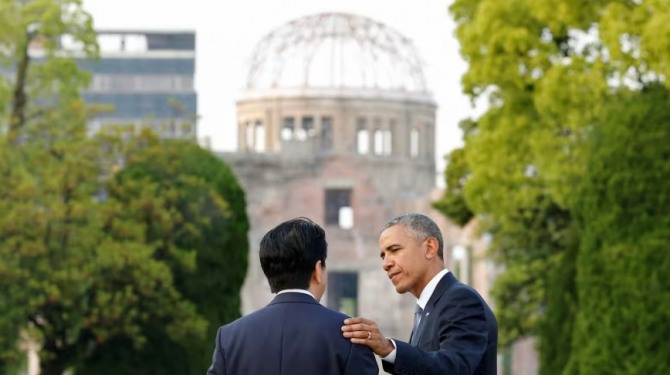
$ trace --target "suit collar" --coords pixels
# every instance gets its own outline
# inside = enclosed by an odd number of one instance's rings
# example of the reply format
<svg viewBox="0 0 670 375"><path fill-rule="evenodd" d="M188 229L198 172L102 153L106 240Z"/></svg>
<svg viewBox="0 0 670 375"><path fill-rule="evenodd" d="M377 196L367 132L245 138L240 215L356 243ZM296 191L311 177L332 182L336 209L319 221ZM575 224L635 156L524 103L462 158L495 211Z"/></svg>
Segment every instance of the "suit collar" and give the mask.
<svg viewBox="0 0 670 375"><path fill-rule="evenodd" d="M301 293L306 294L314 298L314 296L309 290L303 289L285 289L278 292L277 291L277 295L287 293Z"/></svg>
<svg viewBox="0 0 670 375"><path fill-rule="evenodd" d="M436 304L445 291L449 289L458 282L458 281L451 271L443 276L436 286L425 307L430 307L432 311L432 307Z"/></svg>
<svg viewBox="0 0 670 375"><path fill-rule="evenodd" d="M281 303L305 303L318 304L314 297L308 294L302 293L291 292L287 292L276 295L274 299L268 304L271 305Z"/></svg>

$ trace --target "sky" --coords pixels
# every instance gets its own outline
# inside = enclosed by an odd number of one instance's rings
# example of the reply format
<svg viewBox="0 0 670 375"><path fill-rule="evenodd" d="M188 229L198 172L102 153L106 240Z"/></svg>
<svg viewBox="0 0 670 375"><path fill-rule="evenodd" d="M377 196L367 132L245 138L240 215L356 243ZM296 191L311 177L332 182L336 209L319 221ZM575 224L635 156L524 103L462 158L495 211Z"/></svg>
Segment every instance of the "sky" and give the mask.
<svg viewBox="0 0 670 375"><path fill-rule="evenodd" d="M428 87L437 102L436 160L439 173L444 169L443 155L462 144L462 134L458 126L458 121L481 112L480 108L473 108L469 100L461 91L460 79L467 67L459 53L459 46L454 34L454 23L448 12L449 0L292 0L288 1L264 0L224 1L220 0L84 0L84 8L93 15L96 28L107 29L164 30L190 30L196 32L196 68L195 87L198 94L198 138L209 138L215 151L235 151L237 146L235 102L244 86L250 60L255 46L266 34L294 19L323 12L345 12L367 17L384 24L411 39L424 63L424 73Z"/></svg>

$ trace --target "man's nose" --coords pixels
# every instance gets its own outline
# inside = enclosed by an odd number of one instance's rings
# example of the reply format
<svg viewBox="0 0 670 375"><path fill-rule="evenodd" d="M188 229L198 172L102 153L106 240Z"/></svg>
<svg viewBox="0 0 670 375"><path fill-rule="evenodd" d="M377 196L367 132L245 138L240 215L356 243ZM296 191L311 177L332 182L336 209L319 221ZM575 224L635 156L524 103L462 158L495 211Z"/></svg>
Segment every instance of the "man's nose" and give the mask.
<svg viewBox="0 0 670 375"><path fill-rule="evenodd" d="M384 270L387 271L392 267L393 263L391 259L388 256L383 259L383 263L382 265Z"/></svg>

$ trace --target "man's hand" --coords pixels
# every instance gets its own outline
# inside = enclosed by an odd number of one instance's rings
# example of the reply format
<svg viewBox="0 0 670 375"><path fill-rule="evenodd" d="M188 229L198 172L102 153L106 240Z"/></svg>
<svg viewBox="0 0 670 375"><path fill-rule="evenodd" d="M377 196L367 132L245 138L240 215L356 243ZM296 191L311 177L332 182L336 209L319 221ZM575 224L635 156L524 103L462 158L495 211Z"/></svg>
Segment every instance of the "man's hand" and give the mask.
<svg viewBox="0 0 670 375"><path fill-rule="evenodd" d="M342 325L343 336L350 339L352 343L368 346L373 352L383 358L389 354L395 349L391 341L384 336L380 331L377 325L374 321L368 319L357 317L345 319L343 327Z"/></svg>

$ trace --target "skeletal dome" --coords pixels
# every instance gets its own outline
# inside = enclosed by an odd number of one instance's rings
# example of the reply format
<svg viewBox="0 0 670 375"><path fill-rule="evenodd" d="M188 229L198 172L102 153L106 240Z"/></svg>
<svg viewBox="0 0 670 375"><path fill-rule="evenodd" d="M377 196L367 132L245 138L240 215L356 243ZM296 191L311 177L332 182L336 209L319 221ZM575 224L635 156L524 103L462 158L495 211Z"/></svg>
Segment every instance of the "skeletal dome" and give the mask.
<svg viewBox="0 0 670 375"><path fill-rule="evenodd" d="M383 24L361 16L339 13L323 13L294 20L276 29L264 37L256 46L252 55L247 81L247 90L281 88L353 88L401 91L423 93L427 91L421 61L412 42L401 34Z"/></svg>

